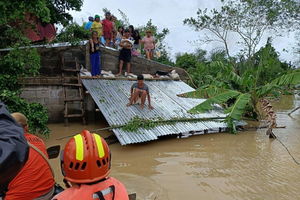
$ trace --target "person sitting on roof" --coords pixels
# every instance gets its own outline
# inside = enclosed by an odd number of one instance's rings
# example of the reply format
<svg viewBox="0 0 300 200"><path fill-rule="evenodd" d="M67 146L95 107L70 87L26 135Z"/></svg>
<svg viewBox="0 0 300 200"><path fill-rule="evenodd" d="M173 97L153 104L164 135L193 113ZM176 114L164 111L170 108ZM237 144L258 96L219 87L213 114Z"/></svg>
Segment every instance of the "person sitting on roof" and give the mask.
<svg viewBox="0 0 300 200"><path fill-rule="evenodd" d="M54 188L55 182L53 174L51 169L48 163L42 155L48 157L45 144L44 144L43 140L38 137L28 133L29 128L27 118L21 113L12 113L11 115L15 120L18 123L22 126L24 131L24 135L30 147L29 150L29 156L27 161L22 169L18 174L8 185L6 195L4 200L17 200L15 199L30 200L36 199L43 200L50 200L54 193Z"/></svg>
<svg viewBox="0 0 300 200"><path fill-rule="evenodd" d="M92 200L96 199L105 200L128 200L128 195L125 186L118 180L109 176L111 165L111 153L108 145L103 138L96 134L91 134L88 130L83 130L81 134L78 134L69 140L65 147L61 161L61 166L67 189L54 197L53 200Z"/></svg>
<svg viewBox="0 0 300 200"><path fill-rule="evenodd" d="M140 108L143 109L144 107L145 101L147 97L148 99L148 107L151 111L153 108L151 104L151 100L149 91L149 87L144 83L144 79L143 75L138 75L137 79L137 83L134 83L131 88L131 92L130 101L127 105L128 106L130 106L136 103L138 103L140 104Z"/></svg>

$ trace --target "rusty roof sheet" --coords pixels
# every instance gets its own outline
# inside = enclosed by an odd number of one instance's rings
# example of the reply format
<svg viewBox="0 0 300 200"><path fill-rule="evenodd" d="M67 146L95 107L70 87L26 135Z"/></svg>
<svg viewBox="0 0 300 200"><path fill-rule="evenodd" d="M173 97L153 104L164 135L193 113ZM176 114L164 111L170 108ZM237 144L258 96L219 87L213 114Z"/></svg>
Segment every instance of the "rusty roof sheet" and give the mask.
<svg viewBox="0 0 300 200"><path fill-rule="evenodd" d="M166 119L179 118L197 118L220 117L225 117L221 109L201 114L189 114L187 111L198 104L204 101L204 99L195 99L178 97L177 95L195 90L182 81L144 81L149 86L152 104L155 109L150 111L146 106L145 109L141 110L138 105L127 107L128 100L130 95L130 88L134 81L124 80L85 79L81 79L85 87L89 92L97 105L110 125L124 125L134 117L136 116L147 119L160 118ZM114 129L113 131L120 142L123 145L138 143L155 140L160 136L192 132L204 133L217 132L226 128L226 124L222 122L210 121L201 122L180 122L175 124L161 125L149 130L143 129L139 129L138 133L124 131L121 129Z"/></svg>

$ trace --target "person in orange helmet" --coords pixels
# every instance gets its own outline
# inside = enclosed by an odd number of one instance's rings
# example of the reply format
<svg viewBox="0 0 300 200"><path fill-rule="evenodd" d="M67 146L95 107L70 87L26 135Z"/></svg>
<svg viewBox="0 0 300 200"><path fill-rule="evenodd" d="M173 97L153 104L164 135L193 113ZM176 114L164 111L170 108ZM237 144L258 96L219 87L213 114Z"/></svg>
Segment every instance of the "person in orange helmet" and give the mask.
<svg viewBox="0 0 300 200"><path fill-rule="evenodd" d="M129 200L125 186L118 180L109 176L111 165L111 153L107 143L103 138L96 134L91 134L89 131L85 130L80 134L76 135L68 141L62 154L61 161L61 166L66 185L69 188L54 197L53 200L93 200L97 199L102 200Z"/></svg>

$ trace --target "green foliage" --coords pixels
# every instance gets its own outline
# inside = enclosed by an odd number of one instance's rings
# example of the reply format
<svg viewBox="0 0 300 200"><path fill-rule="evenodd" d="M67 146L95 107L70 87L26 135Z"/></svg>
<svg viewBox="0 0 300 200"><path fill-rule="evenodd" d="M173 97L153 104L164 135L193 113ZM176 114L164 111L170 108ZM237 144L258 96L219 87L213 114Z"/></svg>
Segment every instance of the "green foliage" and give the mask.
<svg viewBox="0 0 300 200"><path fill-rule="evenodd" d="M148 119L144 119L137 116L134 116L130 121L123 125L112 126L111 129L121 128L122 130L130 132L140 133L139 130L140 129L145 129L147 130L152 129L157 126L163 125L174 124L180 122L186 122L195 123L201 121L217 121L224 120L224 118L222 117L202 118L174 118L166 120L159 117L160 118Z"/></svg>
<svg viewBox="0 0 300 200"><path fill-rule="evenodd" d="M18 83L20 78L28 76L33 76L37 74L40 66L40 58L38 53L36 49L28 48L19 48L15 47L15 48L8 52L2 55L0 61L0 101L4 102L7 105L10 112L20 112L26 115L29 121L30 129L33 133L39 133L45 135L49 135L49 130L46 125L48 120L47 110L41 105L37 103L29 103L22 98L20 98L20 86Z"/></svg>
<svg viewBox="0 0 300 200"><path fill-rule="evenodd" d="M0 3L1 16L0 19L0 26L5 25L19 21L23 21L26 13L32 13L36 15L40 19L44 22L50 23L55 24L53 23L59 24L67 25L72 19L72 15L67 12L73 10L79 11L83 3L83 0L62 0L58 1L48 0L34 0L26 1L28 0L11 1L5 0Z"/></svg>
<svg viewBox="0 0 300 200"><path fill-rule="evenodd" d="M195 107L190 110L191 113L196 114L194 113L205 112L213 109L213 104L221 104L225 103L230 99L234 98L241 94L240 92L232 90L228 90L224 92L216 95L201 103Z"/></svg>
<svg viewBox="0 0 300 200"><path fill-rule="evenodd" d="M172 65L170 66L174 65L174 64L171 59L167 50L168 48L164 41L166 36L169 34L169 29L165 28L162 29L162 31L159 31L157 26L153 24L151 19L145 24L147 25L137 27L137 28L139 31L142 38L146 35L146 32L147 30L151 30L154 37L156 41L156 50L160 52L162 57L156 58L154 60L163 64Z"/></svg>
<svg viewBox="0 0 300 200"><path fill-rule="evenodd" d="M227 113L226 121L233 132L235 132L235 121L240 120L242 116L246 115L255 119L260 115L256 107L259 100L270 95L276 95L278 98L282 93L283 89L291 88L300 83L300 74L299 70L291 70L287 73L282 75L277 74L273 75L273 80L265 84L265 81L260 81L263 73L265 73L265 70L269 70L269 66L264 67L250 68L240 75L238 75L234 68L230 66L225 66L221 62L217 62L217 64L222 71L223 86L220 84L221 80L217 75L215 82L210 83L209 87L204 87L200 88L195 91L180 95L183 97L190 97L203 98L207 95L208 99L190 110L191 113L205 112L212 109L214 104L221 104L226 108L224 113Z"/></svg>
<svg viewBox="0 0 300 200"><path fill-rule="evenodd" d="M243 94L241 94L237 97L235 102L232 106L225 110L227 111L224 112L228 113L228 118L234 120L240 120L245 111L246 105L250 102L251 98L251 95L247 93Z"/></svg>
<svg viewBox="0 0 300 200"><path fill-rule="evenodd" d="M68 42L72 44L73 45L78 45L81 41L89 39L91 34L90 31L84 29L84 27L79 25L76 23L71 23L63 28L59 34L57 36L55 41L53 42Z"/></svg>
<svg viewBox="0 0 300 200"><path fill-rule="evenodd" d="M271 84L274 85L282 86L295 85L300 83L300 70L296 70L294 71L293 71L287 74L281 76L272 81Z"/></svg>
<svg viewBox="0 0 300 200"><path fill-rule="evenodd" d="M181 55L177 55L176 62L176 66L180 67L186 70L190 68L196 68L196 64L198 63L198 60L195 54L194 54L185 53Z"/></svg>
<svg viewBox="0 0 300 200"><path fill-rule="evenodd" d="M178 95L178 96L188 98L210 98L222 93L228 91L228 89L225 89L221 87L219 87L215 85L208 85L199 88L194 91Z"/></svg>
<svg viewBox="0 0 300 200"><path fill-rule="evenodd" d="M48 136L50 131L49 130L47 126L48 118L47 111L41 104L35 103L29 103L20 97L18 92L13 92L9 90L0 90L1 91L0 96L0 101L4 102L8 107L8 108L11 113L16 112L20 112L24 114L28 119L29 126L31 134L32 133L38 133L43 135Z"/></svg>
<svg viewBox="0 0 300 200"><path fill-rule="evenodd" d="M130 120L126 125L122 127L122 130L129 132L137 132L137 130L141 128L148 129L154 128L155 126L154 120L146 119L141 118L137 116L136 116Z"/></svg>
<svg viewBox="0 0 300 200"><path fill-rule="evenodd" d="M17 1L6 1L1 1L0 6L1 13L0 18L0 48L12 48L12 50L5 52L1 52L0 57L0 101L3 101L7 105L10 112L21 112L27 116L32 133L39 133L45 135L49 135L49 130L46 125L48 120L47 111L42 105L35 103L29 103L20 97L20 90L19 79L30 76L34 76L38 74L40 65L40 57L36 49L30 48L26 48L30 45L30 41L23 35L23 31L31 26L25 19L27 14L33 14L44 23L53 23L67 25L72 18L68 11L75 10L80 10L83 0L62 0L58 1L46 0L33 0L27 1L23 0ZM75 32L76 37L77 32Z"/></svg>
<svg viewBox="0 0 300 200"><path fill-rule="evenodd" d="M69 11L80 11L83 4L83 0L58 0L60 1L54 0L56 1L50 0L46 0L47 8L49 9L50 13L50 23L54 24L61 24L64 26L66 26L73 18Z"/></svg>

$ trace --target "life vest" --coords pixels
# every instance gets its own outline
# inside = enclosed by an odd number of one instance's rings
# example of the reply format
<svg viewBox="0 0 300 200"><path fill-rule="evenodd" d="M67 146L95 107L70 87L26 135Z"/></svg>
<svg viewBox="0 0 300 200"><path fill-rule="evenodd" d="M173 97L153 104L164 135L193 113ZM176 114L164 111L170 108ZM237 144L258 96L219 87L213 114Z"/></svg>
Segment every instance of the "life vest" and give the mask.
<svg viewBox="0 0 300 200"><path fill-rule="evenodd" d="M129 200L127 192L125 187L121 182L114 178L110 177L103 181L94 184L88 185L90 184L85 184L77 185L67 189L61 193L55 196L52 200Z"/></svg>
<svg viewBox="0 0 300 200"><path fill-rule="evenodd" d="M14 179L10 182L8 186L8 190L6 194L5 200L12 200L16 199L29 200L34 199L49 193L52 189L55 183L54 177L54 173L52 171L51 167L48 162L46 147L43 141L38 137L28 133L23 134L27 140L30 147L28 160L27 161L22 169Z"/></svg>

